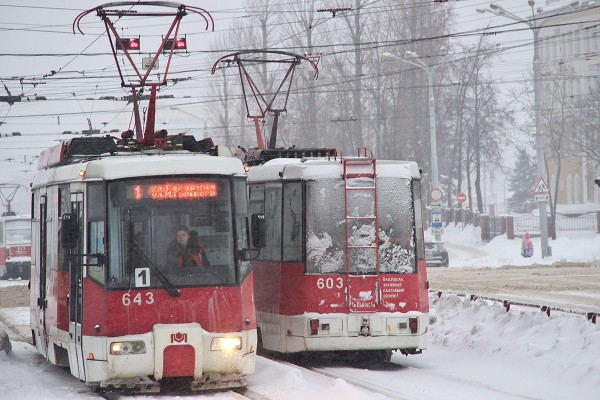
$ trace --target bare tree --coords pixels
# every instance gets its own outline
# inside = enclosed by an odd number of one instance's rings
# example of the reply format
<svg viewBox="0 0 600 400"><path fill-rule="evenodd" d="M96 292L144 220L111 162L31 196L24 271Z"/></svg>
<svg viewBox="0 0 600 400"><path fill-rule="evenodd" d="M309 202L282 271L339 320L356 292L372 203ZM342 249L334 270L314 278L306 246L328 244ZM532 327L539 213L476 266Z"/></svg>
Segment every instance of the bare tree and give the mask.
<svg viewBox="0 0 600 400"><path fill-rule="evenodd" d="M482 180L482 171L484 162L501 169L502 147L508 143L504 130L512 121L512 115L507 109L500 106L497 92L493 81L485 74L489 67L490 53L481 51L481 45L473 60L472 74L473 78L472 83L466 92L471 98L464 97L464 103L472 108L465 108L463 115L464 119L462 125L468 129L465 139L469 142L466 148L467 174L468 184L470 184L471 173L475 174L473 184L475 189L477 210L481 213L485 212L483 203ZM468 192L470 205L472 204L471 188Z"/></svg>
<svg viewBox="0 0 600 400"><path fill-rule="evenodd" d="M555 226L558 191L558 184L560 180L563 160L568 157L577 154L578 150L572 139L577 137L577 114L575 110L575 102L572 97L572 91L571 86L573 74L571 70L561 66L557 69L549 69L544 75L544 97L542 103L542 127L545 140L545 155L544 160L548 174L551 170L556 172L554 181L550 183L551 191L551 218ZM547 176L546 181L551 182Z"/></svg>

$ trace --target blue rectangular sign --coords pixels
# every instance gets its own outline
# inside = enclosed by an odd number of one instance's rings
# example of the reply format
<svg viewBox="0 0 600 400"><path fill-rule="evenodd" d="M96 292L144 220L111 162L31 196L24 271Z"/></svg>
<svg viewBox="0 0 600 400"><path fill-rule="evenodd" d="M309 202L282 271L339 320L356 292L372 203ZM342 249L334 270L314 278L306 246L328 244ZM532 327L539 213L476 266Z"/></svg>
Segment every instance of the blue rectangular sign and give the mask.
<svg viewBox="0 0 600 400"><path fill-rule="evenodd" d="M431 216L432 217L431 224L432 228L442 228L442 213L439 211L432 211Z"/></svg>

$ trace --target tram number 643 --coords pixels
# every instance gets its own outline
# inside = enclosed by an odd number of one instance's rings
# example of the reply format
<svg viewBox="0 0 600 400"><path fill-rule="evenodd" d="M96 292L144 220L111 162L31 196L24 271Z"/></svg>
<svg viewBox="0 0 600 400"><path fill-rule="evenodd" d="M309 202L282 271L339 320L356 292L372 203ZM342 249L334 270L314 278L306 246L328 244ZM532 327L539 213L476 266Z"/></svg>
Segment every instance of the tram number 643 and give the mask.
<svg viewBox="0 0 600 400"><path fill-rule="evenodd" d="M339 277L337 278L333 278L329 277L331 278L318 278L317 281L317 288L320 289L330 289L334 288L334 287L339 289L343 288L344 284L343 278Z"/></svg>
<svg viewBox="0 0 600 400"><path fill-rule="evenodd" d="M131 293L127 293L123 294L122 299L122 304L127 307L134 303L140 305L143 303L150 304L154 304L153 292L148 292L143 294L138 292L132 299Z"/></svg>

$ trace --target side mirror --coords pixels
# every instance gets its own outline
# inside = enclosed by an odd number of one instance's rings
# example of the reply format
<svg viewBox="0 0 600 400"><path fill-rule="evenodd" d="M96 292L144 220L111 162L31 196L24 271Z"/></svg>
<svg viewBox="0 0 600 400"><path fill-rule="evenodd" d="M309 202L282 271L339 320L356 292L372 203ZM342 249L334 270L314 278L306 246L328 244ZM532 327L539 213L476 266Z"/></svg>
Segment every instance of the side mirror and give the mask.
<svg viewBox="0 0 600 400"><path fill-rule="evenodd" d="M265 215L256 213L251 215L251 227L252 243L255 248L264 248L266 245L266 222Z"/></svg>
<svg viewBox="0 0 600 400"><path fill-rule="evenodd" d="M66 249L74 249L77 245L79 233L78 225L76 215L73 213L62 215L61 239L62 247Z"/></svg>

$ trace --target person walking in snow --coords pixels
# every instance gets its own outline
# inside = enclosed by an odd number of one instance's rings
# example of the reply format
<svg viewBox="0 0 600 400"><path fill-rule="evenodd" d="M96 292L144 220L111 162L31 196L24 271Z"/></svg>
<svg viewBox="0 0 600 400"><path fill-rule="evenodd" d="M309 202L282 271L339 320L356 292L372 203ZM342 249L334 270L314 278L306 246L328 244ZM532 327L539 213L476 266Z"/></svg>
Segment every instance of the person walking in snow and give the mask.
<svg viewBox="0 0 600 400"><path fill-rule="evenodd" d="M527 258L532 256L533 254L533 246L531 238L529 233L525 231L522 242L521 247L521 254L522 256Z"/></svg>

